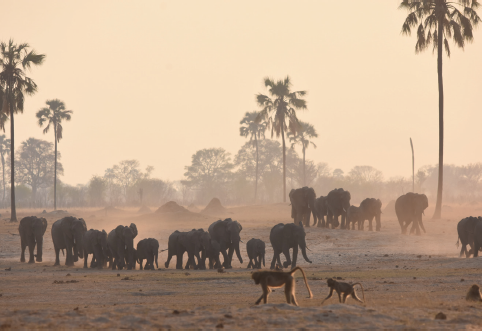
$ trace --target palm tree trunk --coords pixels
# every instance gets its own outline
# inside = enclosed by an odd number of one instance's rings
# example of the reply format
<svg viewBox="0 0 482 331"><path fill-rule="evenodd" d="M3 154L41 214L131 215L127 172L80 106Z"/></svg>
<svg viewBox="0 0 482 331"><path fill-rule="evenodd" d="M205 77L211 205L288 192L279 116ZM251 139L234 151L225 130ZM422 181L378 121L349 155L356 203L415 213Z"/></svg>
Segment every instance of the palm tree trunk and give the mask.
<svg viewBox="0 0 482 331"><path fill-rule="evenodd" d="M16 210L15 199L15 172L14 141L14 113L13 104L12 100L9 100L10 110L10 115L11 143L10 147L11 163L11 215L10 222L17 222ZM8 97L11 93L11 89L10 87L9 92Z"/></svg>
<svg viewBox="0 0 482 331"><path fill-rule="evenodd" d="M443 18L439 19L438 26L438 59L437 64L438 78L439 100L439 162L438 183L437 198L435 210L434 214L432 219L440 219L441 217L442 198L443 188L443 152L444 130L443 112L444 108L443 82L442 69L442 58L443 54L442 50L443 44Z"/></svg>
<svg viewBox="0 0 482 331"><path fill-rule="evenodd" d="M257 196L258 178L258 164L259 160L258 147L258 142L257 137L255 134L256 152L256 172L255 189L255 196L254 200L256 204L257 201Z"/></svg>
<svg viewBox="0 0 482 331"><path fill-rule="evenodd" d="M410 137L410 142L412 153L412 192L416 193L415 192L414 185L414 150L412 140Z"/></svg>
<svg viewBox="0 0 482 331"><path fill-rule="evenodd" d="M58 210L56 209L57 203L56 185L57 171L57 131L56 124L54 121L54 125L55 143L55 157L54 176L54 210Z"/></svg>
<svg viewBox="0 0 482 331"><path fill-rule="evenodd" d="M305 169L306 171L305 162L305 149L304 142L302 142L303 144L303 187L306 186L306 173Z"/></svg>
<svg viewBox="0 0 482 331"><path fill-rule="evenodd" d="M3 190L3 194L2 207L4 208L6 207L5 204L6 186L5 183L5 159L4 154L1 155L2 163L2 172Z"/></svg>
<svg viewBox="0 0 482 331"><path fill-rule="evenodd" d="M286 148L285 144L284 129L283 127L284 121L281 125L282 146L283 150L283 202L286 202Z"/></svg>

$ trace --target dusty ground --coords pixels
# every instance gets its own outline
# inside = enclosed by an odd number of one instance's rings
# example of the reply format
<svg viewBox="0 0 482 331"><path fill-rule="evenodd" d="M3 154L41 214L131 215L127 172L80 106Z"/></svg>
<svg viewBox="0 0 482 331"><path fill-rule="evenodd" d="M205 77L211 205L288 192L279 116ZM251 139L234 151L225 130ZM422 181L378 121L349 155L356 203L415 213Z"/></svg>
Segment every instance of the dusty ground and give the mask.
<svg viewBox="0 0 482 331"><path fill-rule="evenodd" d="M73 267L53 267L54 255L50 232L51 223L65 215L47 215L49 226L44 238L44 262L31 265L20 262L20 242L16 224L0 220L0 328L38 327L195 328L235 327L282 328L304 327L349 328L482 328L482 303L467 303L464 295L472 284L481 282L480 271L482 259L458 259L456 224L462 217L482 214L482 208L475 206L447 206L444 219L439 221L423 220L428 233L420 236L401 236L396 217L387 213L383 215L381 232L329 230L310 227L306 229L311 265L299 258L297 263L306 270L314 297L310 300L298 273L297 296L300 308L283 304L284 296L281 289L271 293L269 305L252 306L262 291L250 278L244 246L242 250L244 265L235 260L233 269L221 274L216 271L175 271L175 257L171 263L171 269L164 269L166 252L160 254L159 265L162 269L155 271L140 271L84 270L82 260ZM167 247L167 238L173 230L207 229L210 223L218 219L230 217L243 224L242 238L244 242L254 237L269 243L269 232L272 226L281 222L290 222L290 207L286 204L228 208L224 215L210 216L191 212L164 214L139 214L136 210L69 210L69 214L85 219L89 228L110 230L120 224L136 223L139 230L138 240L152 236L158 239L162 249ZM349 299L347 305L338 304L335 296L321 307L320 302L328 295L326 277L340 277L349 282L361 282L365 288L366 306ZM42 211L20 210L19 217L38 214ZM272 250L268 243L266 261L268 267L272 257ZM446 314L447 320L434 320L435 315L440 312ZM58 284L53 281L78 281ZM3 213L2 218L8 218L8 214ZM426 215L433 213L429 208Z"/></svg>

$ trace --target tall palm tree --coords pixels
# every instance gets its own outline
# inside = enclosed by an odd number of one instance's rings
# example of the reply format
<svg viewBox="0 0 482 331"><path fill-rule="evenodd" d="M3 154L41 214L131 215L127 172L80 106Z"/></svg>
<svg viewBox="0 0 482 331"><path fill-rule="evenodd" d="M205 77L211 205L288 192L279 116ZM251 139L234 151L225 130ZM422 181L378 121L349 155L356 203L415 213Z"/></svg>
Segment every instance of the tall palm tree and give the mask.
<svg viewBox="0 0 482 331"><path fill-rule="evenodd" d="M311 143L315 149L317 146L310 139L319 137L313 125L305 122L299 121L300 126L300 130L295 134L288 132L288 136L292 145L291 146L293 149L295 145L299 144L302 146L303 160L303 186L306 186L306 175L305 154L306 150Z"/></svg>
<svg viewBox="0 0 482 331"><path fill-rule="evenodd" d="M443 157L444 123L443 115L444 107L444 93L443 88L442 65L443 54L442 47L444 47L448 57L450 57L450 48L448 43L448 39L453 38L455 45L463 49L466 41L472 42L473 38L472 29L480 22L480 18L477 14L476 10L479 6L478 0L457 0L453 1L441 0L403 0L400 5L400 9L406 9L409 13L402 27L402 34L411 35L411 30L418 25L417 32L417 40L414 52L418 53L433 45L433 51L437 50L437 63L438 79L439 101L439 162L438 183L437 200L433 219L440 219L441 215L443 184Z"/></svg>
<svg viewBox="0 0 482 331"><path fill-rule="evenodd" d="M57 99L52 100L47 100L46 103L48 106L41 109L37 112L36 116L38 119L38 123L41 128L46 121L47 124L43 131L44 134L48 133L51 125L53 126L55 143L55 157L54 180L54 210L56 210L57 194L56 196L57 188L57 144L62 138L63 129L62 124L62 120L70 121L71 119L72 110L65 110L65 103Z"/></svg>
<svg viewBox="0 0 482 331"><path fill-rule="evenodd" d="M295 134L300 128L296 114L296 110L302 110L307 109L306 100L299 98L306 95L307 91L291 91L291 84L290 79L288 76L283 80L274 81L268 77L264 79L264 84L268 89L270 96L260 94L256 95L256 99L259 106L262 107L257 119L259 122L263 119L267 122L268 130L271 126L271 137L275 132L277 137L282 137L283 155L283 202L286 202L286 154L285 133L288 131Z"/></svg>
<svg viewBox="0 0 482 331"><path fill-rule="evenodd" d="M10 152L10 139L6 139L5 133L4 135L0 135L0 156L2 164L2 174L3 190L2 207L5 208L5 199L6 192L5 171L5 155L8 155Z"/></svg>
<svg viewBox="0 0 482 331"><path fill-rule="evenodd" d="M25 69L31 69L32 65L41 65L46 57L42 54L38 54L33 50L29 50L30 46L26 43L17 45L10 39L8 43L0 42L0 95L2 99L0 103L1 107L1 112L7 114L10 120L10 127L11 141L10 148L11 170L11 221L16 223L15 191L14 136L14 114L23 112L25 95L33 95L37 90L37 86L33 80L26 76Z"/></svg>
<svg viewBox="0 0 482 331"><path fill-rule="evenodd" d="M266 124L265 122L259 122L256 120L259 114L256 110L252 112L247 112L243 118L240 122L241 125L240 130L240 135L244 137L249 137L252 145L256 147L256 169L255 190L254 201L257 201L258 175L258 165L259 161L258 146L258 139L265 138Z"/></svg>

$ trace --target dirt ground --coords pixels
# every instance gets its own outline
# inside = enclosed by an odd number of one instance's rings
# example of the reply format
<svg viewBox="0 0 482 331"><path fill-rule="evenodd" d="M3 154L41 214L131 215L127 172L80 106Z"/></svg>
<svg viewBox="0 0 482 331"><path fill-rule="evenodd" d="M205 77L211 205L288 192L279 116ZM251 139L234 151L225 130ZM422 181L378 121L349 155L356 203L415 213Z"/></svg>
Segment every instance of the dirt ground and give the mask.
<svg viewBox="0 0 482 331"><path fill-rule="evenodd" d="M465 294L472 284L482 284L480 271L482 258L458 258L460 249L455 246L457 239L456 224L462 217L482 215L482 205L458 206L445 206L444 219L433 221L426 217L424 222L427 233L420 236L401 235L396 217L388 213L382 214L382 232L334 230L311 227L305 229L311 265L299 257L297 262L307 273L314 298L309 300L301 275L297 273L297 297L300 307L285 305L283 290L272 292L269 305L252 305L261 294L261 289L250 279L251 271L246 269L248 260L245 245L241 246L244 265L234 258L232 269L222 273L215 271L175 270L175 257L168 269L163 268L167 252L160 253L159 259L160 269L155 271L125 270L119 271L83 269L83 261L79 260L74 267L53 266L55 257L50 232L51 224L67 214L46 214L49 226L44 237L43 263L32 264L20 263L20 241L17 225L4 220L0 223L0 328L106 328L254 328L395 328L480 329L482 325L482 303L465 302ZM259 238L267 243L266 268L271 263L272 251L269 241L269 231L275 224L291 222L288 204L227 208L223 215L208 215L192 212L139 214L137 209L69 210L68 215L85 218L88 228L111 230L117 225L135 223L140 233L134 242L151 236L159 240L161 249L167 248L168 236L175 230L206 229L214 220L232 217L243 225L241 236L245 244L250 238ZM340 277L347 282L361 282L365 289L366 305L361 305L350 298L346 305L339 304L336 295L321 307L321 302L328 294L327 277ZM40 215L41 210L19 210L19 218L31 215ZM446 320L436 320L435 315L442 311L446 316ZM429 208L425 214L431 217L433 210ZM10 217L3 210L2 219ZM155 211L159 206L150 206ZM66 259L61 256L62 265Z"/></svg>

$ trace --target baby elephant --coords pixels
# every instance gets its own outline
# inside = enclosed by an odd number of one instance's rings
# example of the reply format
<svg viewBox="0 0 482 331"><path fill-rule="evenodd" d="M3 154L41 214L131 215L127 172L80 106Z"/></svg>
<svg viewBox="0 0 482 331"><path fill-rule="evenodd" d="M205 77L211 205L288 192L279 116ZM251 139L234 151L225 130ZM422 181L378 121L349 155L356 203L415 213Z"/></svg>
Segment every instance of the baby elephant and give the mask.
<svg viewBox="0 0 482 331"><path fill-rule="evenodd" d="M260 269L261 269L261 260L263 264L264 267L265 265L265 244L262 240L251 238L247 243L247 252L249 259L249 263L247 267L247 268ZM253 262L254 259L254 264Z"/></svg>
<svg viewBox="0 0 482 331"><path fill-rule="evenodd" d="M148 238L142 240L138 242L137 247L137 259L140 266L140 270L144 269L143 268L143 260L146 259L147 261L144 268L146 270L155 270L154 265L154 260L157 268L158 268L158 255L159 245L158 240L152 238Z"/></svg>

